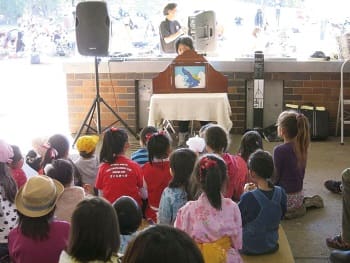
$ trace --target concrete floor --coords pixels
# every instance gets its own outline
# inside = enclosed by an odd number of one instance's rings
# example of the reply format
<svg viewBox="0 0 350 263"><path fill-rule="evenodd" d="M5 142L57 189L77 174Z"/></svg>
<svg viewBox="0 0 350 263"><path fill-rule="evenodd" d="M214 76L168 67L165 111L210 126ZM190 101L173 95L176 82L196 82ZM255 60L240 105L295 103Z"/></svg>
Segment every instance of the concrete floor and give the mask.
<svg viewBox="0 0 350 263"><path fill-rule="evenodd" d="M283 221L282 224L290 244L296 263L319 263L328 262L328 259L330 251L326 245L325 239L341 232L341 214L342 208L341 195L332 194L325 189L323 185L324 181L330 179L341 180L340 175L343 170L350 166L350 160L349 156L350 150L350 137L345 138L345 145L340 145L340 139L336 137L331 137L326 141L312 141L310 148L304 184L305 195L309 196L317 194L323 198L325 207L321 209L308 210L307 214L301 218ZM241 135L231 135L231 141L230 152L234 153L237 151ZM271 143L264 141L264 149L272 153L273 147L279 143L275 142ZM138 148L138 143L130 137L131 141L132 149Z"/></svg>

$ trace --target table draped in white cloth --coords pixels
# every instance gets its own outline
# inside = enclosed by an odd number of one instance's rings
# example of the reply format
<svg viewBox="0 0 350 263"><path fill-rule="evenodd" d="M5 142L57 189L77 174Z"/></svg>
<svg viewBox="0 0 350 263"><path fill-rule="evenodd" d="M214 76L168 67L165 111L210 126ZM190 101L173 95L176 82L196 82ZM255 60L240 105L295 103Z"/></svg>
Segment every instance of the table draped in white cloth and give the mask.
<svg viewBox="0 0 350 263"><path fill-rule="evenodd" d="M192 120L211 121L215 121L229 132L232 127L232 122L230 118L231 112L230 104L226 93L185 93L177 94L171 93L173 94L153 94L150 101L148 125L155 126L159 126L163 120Z"/></svg>

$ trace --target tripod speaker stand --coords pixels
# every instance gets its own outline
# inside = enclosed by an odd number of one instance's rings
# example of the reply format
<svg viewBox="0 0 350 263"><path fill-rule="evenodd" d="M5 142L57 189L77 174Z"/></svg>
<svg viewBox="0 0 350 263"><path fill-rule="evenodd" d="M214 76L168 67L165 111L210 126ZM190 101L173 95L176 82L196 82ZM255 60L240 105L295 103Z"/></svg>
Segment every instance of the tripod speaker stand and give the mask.
<svg viewBox="0 0 350 263"><path fill-rule="evenodd" d="M78 3L76 10L76 37L78 50L81 55L94 56L95 58L95 69L96 91L96 96L87 114L74 139L73 146L82 133L85 126L87 134L91 130L95 133L100 134L117 122L121 122L128 131L137 138L136 132L132 130L124 120L115 112L111 106L106 103L104 99L100 96L99 77L98 67L100 60L98 57L109 55L108 54L110 27L110 21L106 2L100 1L87 1ZM101 103L115 116L117 120L106 128L102 130L101 125ZM92 127L94 115L96 116L96 129Z"/></svg>
<svg viewBox="0 0 350 263"><path fill-rule="evenodd" d="M137 135L128 125L113 109L100 95L99 78L98 67L100 59L95 56L95 67L96 95L94 100L87 114L74 139L73 146L81 135L85 126L87 135L91 129L95 133L100 134L113 125L118 122L121 122L128 131L137 138ZM117 119L117 120L102 130L101 123L101 102ZM95 114L96 116L96 129L91 126L93 120Z"/></svg>

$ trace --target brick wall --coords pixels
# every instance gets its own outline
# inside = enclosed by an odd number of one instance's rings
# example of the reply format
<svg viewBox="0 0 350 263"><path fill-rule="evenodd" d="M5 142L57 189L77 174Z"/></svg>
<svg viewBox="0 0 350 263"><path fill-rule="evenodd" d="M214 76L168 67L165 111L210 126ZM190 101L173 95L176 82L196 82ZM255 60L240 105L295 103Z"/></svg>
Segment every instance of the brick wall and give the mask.
<svg viewBox="0 0 350 263"><path fill-rule="evenodd" d="M329 111L330 120L329 129L330 134L333 135L335 131L339 92L340 86L340 73L304 73L265 73L265 80L284 80L284 89L283 104L290 103L301 105L313 103L316 106L325 106ZM129 125L131 129L136 130L137 126L137 101L136 80L143 79L151 79L156 76L156 73L113 73L111 74L103 73L98 75L100 76L100 92L101 96L125 122ZM83 122L84 118L87 114L96 94L95 81L95 74L90 74L79 73L75 74L67 74L67 88L69 121L69 125L71 133L76 133ZM254 77L252 73L228 72L222 73L227 76L229 85L228 91L228 95L232 111L232 115L233 127L231 132L240 134L245 130L246 124L246 82ZM101 123L102 128L106 127L114 123L118 119L101 103ZM350 97L350 74L346 73L344 77L345 96ZM350 134L350 126L345 126L346 130L346 134ZM122 123L117 123L113 126L122 126Z"/></svg>
<svg viewBox="0 0 350 263"><path fill-rule="evenodd" d="M108 73L100 73L99 78L100 96L132 130L136 130L136 100L137 95L135 85L137 79L150 79L154 77L154 74L118 73L106 74ZM72 134L76 133L79 129L88 113L91 106L96 96L96 87L95 74L86 73L86 74L79 73L79 74L66 74L68 107L69 117L69 127ZM102 103L100 103L101 121L101 128L103 129L113 124L113 126L123 126L115 115ZM96 126L96 113L91 125L94 129Z"/></svg>

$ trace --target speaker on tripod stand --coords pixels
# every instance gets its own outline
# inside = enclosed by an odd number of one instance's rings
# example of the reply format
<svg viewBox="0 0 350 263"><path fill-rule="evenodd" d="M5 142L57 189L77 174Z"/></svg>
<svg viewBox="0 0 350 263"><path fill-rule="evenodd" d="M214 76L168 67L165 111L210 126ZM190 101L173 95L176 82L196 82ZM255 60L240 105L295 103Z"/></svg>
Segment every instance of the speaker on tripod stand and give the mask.
<svg viewBox="0 0 350 263"><path fill-rule="evenodd" d="M78 51L81 55L94 57L95 67L95 73L96 95L94 100L86 116L75 137L73 144L74 145L82 133L84 128L86 128L86 134L91 130L95 133L100 134L117 122L121 122L127 130L137 138L137 134L127 124L100 95L98 65L99 67L100 57L108 56L110 31L110 21L106 2L100 1L87 1L85 2L80 2L76 7L76 22L75 26L76 32L76 40ZM101 126L101 104L105 106L116 118L117 120L109 126L104 129ZM96 128L92 127L94 115L96 119Z"/></svg>

